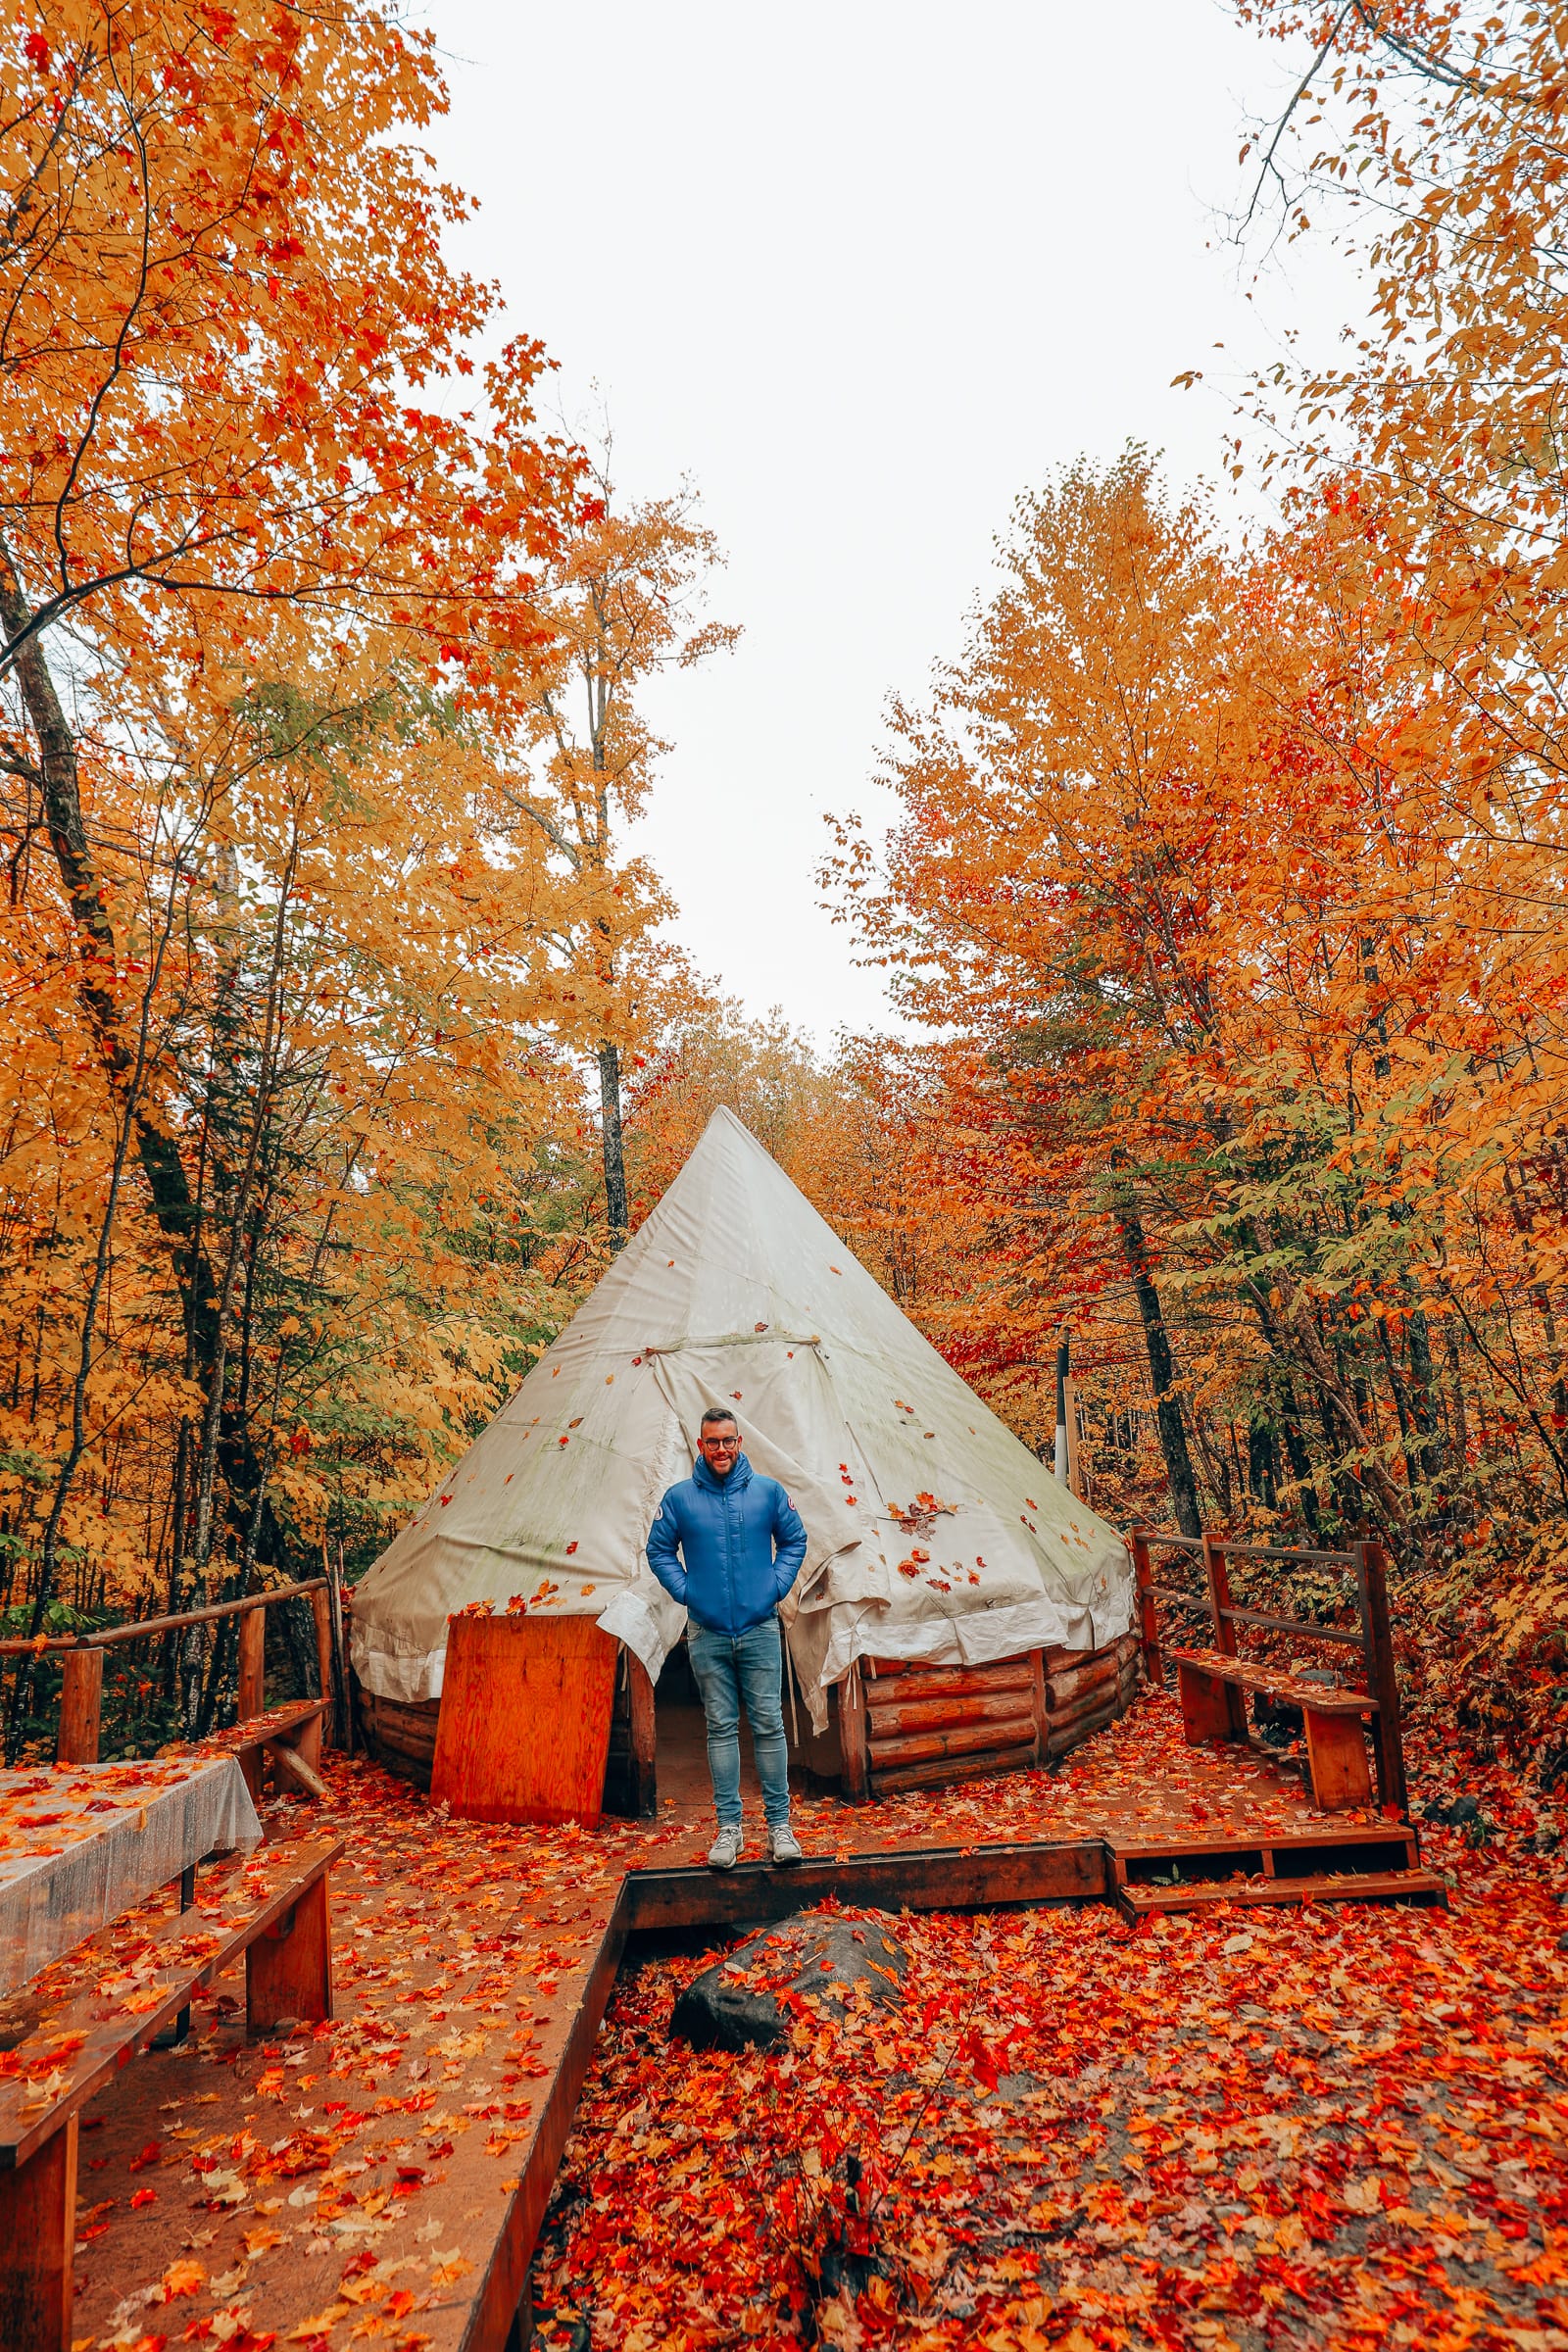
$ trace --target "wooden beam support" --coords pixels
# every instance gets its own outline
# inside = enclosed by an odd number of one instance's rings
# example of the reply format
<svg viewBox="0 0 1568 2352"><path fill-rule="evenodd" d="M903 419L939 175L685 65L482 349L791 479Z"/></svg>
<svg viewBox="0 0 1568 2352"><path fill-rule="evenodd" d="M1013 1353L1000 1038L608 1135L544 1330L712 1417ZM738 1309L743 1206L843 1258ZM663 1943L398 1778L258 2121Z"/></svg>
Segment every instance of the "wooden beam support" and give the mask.
<svg viewBox="0 0 1568 2352"><path fill-rule="evenodd" d="M1113 1718L1123 1711L1124 1702L1119 1681L1110 1680L1080 1694L1068 1705L1051 1709L1051 1733L1074 1729L1082 1723L1091 1719Z"/></svg>
<svg viewBox="0 0 1568 2352"><path fill-rule="evenodd" d="M237 1720L242 1725L265 1711L265 1649L266 1628L265 1611L257 1605L240 1616L238 1626ZM258 1748L240 1754L239 1763L253 1802L261 1795L263 1784L262 1756Z"/></svg>
<svg viewBox="0 0 1568 2352"><path fill-rule="evenodd" d="M325 1715L324 1710L302 1725L296 1733L286 1735L289 1743L296 1754L314 1771L319 1771Z"/></svg>
<svg viewBox="0 0 1568 2352"><path fill-rule="evenodd" d="M1228 1658L1238 1655L1238 1642L1234 1625L1225 1613L1231 1605L1232 1595L1224 1548L1205 1533L1202 1539L1202 1558L1208 1593L1215 1648ZM1233 1686L1226 1684L1223 1688L1225 1709L1231 1726L1230 1737L1237 1741L1245 1741L1248 1735L1247 1704L1245 1692Z"/></svg>
<svg viewBox="0 0 1568 2352"><path fill-rule="evenodd" d="M266 1615L263 1607L257 1604L240 1616L238 1632L238 1668L237 1706L238 1720L243 1723L265 1712L265 1662Z"/></svg>
<svg viewBox="0 0 1568 2352"><path fill-rule="evenodd" d="M1002 1751L990 1750L967 1756L939 1758L921 1763L874 1768L869 1789L874 1799L925 1788L945 1788L976 1780L997 1778L1002 1773L1030 1769L1037 1762L1033 1741L1026 1745Z"/></svg>
<svg viewBox="0 0 1568 2352"><path fill-rule="evenodd" d="M1389 1608L1386 1552L1377 1543L1356 1543L1353 1549L1364 1636L1368 1690L1379 1705L1373 1733L1380 1805L1408 1818L1408 1795L1403 1755L1399 1699Z"/></svg>
<svg viewBox="0 0 1568 2352"><path fill-rule="evenodd" d="M1303 1709L1306 1746L1313 1801L1321 1811L1333 1812L1365 1805L1370 1801L1372 1788L1366 1746L1359 1718L1339 1713L1324 1713L1309 1707Z"/></svg>
<svg viewBox="0 0 1568 2352"><path fill-rule="evenodd" d="M841 1791L847 1802L865 1803L869 1793L869 1762L867 1713L859 1665L853 1663L845 1677L834 1687L841 1755Z"/></svg>
<svg viewBox="0 0 1568 2352"><path fill-rule="evenodd" d="M629 1652L627 1658L632 1818L650 1820L658 1814L656 1704L653 1681L638 1656Z"/></svg>
<svg viewBox="0 0 1568 2352"><path fill-rule="evenodd" d="M21 2165L0 2172L0 2344L6 2352L72 2352L78 2123L75 2113Z"/></svg>
<svg viewBox="0 0 1568 2352"><path fill-rule="evenodd" d="M1032 1710L1003 1720L962 1724L948 1730L918 1731L903 1735L873 1736L869 1742L870 1769L874 1775L902 1764L911 1764L943 1757L1006 1751L1022 1746L1033 1748L1038 1735Z"/></svg>
<svg viewBox="0 0 1568 2352"><path fill-rule="evenodd" d="M83 1648L65 1654L60 1723L57 1738L57 1761L63 1764L96 1763L99 1759L104 1657L102 1648Z"/></svg>
<svg viewBox="0 0 1568 2352"><path fill-rule="evenodd" d="M1218 1678L1183 1660L1178 1660L1178 1679L1186 1743L1192 1746L1230 1741L1235 1738L1228 1699L1230 1688Z"/></svg>
<svg viewBox="0 0 1568 2352"><path fill-rule="evenodd" d="M1121 1711L1119 1700L1110 1697L1095 1710L1069 1721L1054 1725L1048 1744L1049 1758L1054 1760L1116 1719Z"/></svg>
<svg viewBox="0 0 1568 2352"><path fill-rule="evenodd" d="M873 1717L880 1708L930 1699L971 1695L981 1697L1030 1690L1033 1684L1032 1652L1022 1656L972 1667L934 1667L927 1663L908 1668L898 1662L861 1661L865 1702ZM872 1664L877 1668L874 1676L868 1671Z"/></svg>
<svg viewBox="0 0 1568 2352"><path fill-rule="evenodd" d="M275 1768L293 1780L318 1801L327 1801L330 1793L326 1785L296 1747L285 1740L266 1742L265 1752Z"/></svg>
<svg viewBox="0 0 1568 2352"><path fill-rule="evenodd" d="M1143 1655L1146 1673L1153 1689L1163 1689L1164 1669L1159 1642L1157 1606L1152 1588L1152 1572L1147 1534L1142 1529L1134 1531L1130 1544L1137 1588Z"/></svg>
<svg viewBox="0 0 1568 2352"><path fill-rule="evenodd" d="M1089 1693L1102 1687L1112 1687L1119 1681L1122 1670L1121 1663L1111 1649L1089 1654L1078 1668L1048 1675L1045 1680L1048 1703L1054 1713L1069 1708Z"/></svg>
<svg viewBox="0 0 1568 2352"><path fill-rule="evenodd" d="M332 1665L333 1645L330 1596L326 1589L317 1588L310 1595L313 1616L318 1678L318 1697L330 1701L333 1695L333 1678Z"/></svg>
<svg viewBox="0 0 1568 2352"><path fill-rule="evenodd" d="M327 1879L323 1873L274 1924L248 1945L246 1956L247 2030L254 2036L270 2031L285 2019L316 2022L333 2015L328 1892Z"/></svg>
<svg viewBox="0 0 1568 2352"><path fill-rule="evenodd" d="M1099 1898L1109 1890L1109 1868L1103 1843L1096 1838L864 1853L839 1859L808 1854L804 1863L786 1873L749 1862L724 1875L697 1869L632 1871L624 1883L622 1902L626 1927L639 1931L720 1926L777 1918L831 1898L894 1910L985 1908L1000 1904Z"/></svg>
<svg viewBox="0 0 1568 2352"><path fill-rule="evenodd" d="M879 1741L903 1735L1010 1722L1033 1711L1035 1693L1029 1681L1020 1689L996 1694L945 1696L872 1708L869 1690L866 1694L870 1740L874 1758Z"/></svg>

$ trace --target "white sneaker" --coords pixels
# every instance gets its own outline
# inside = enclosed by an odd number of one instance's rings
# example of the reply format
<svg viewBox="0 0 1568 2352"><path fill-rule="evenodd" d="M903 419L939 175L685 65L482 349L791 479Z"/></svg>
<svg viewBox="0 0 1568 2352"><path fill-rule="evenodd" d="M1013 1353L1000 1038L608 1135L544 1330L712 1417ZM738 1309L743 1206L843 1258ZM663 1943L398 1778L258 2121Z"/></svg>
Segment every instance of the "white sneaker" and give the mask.
<svg viewBox="0 0 1568 2352"><path fill-rule="evenodd" d="M720 1827L707 1857L709 1866L717 1870L729 1870L734 1868L740 1857L743 1841L743 1830L739 1827Z"/></svg>
<svg viewBox="0 0 1568 2352"><path fill-rule="evenodd" d="M773 1865L791 1865L801 1863L804 1859L803 1849L788 1823L770 1828L769 1836L769 1859Z"/></svg>

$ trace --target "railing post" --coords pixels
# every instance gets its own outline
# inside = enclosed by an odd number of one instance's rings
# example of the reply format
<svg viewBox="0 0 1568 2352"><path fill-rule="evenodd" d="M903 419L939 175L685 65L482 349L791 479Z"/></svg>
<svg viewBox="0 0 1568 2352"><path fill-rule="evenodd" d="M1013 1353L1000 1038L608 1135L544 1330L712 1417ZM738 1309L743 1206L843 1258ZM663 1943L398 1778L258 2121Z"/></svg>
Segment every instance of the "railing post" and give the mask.
<svg viewBox="0 0 1568 2352"><path fill-rule="evenodd" d="M350 1651L346 1626L345 1599L340 1561L335 1569L328 1558L327 1569L334 1678L333 1744L352 1756L356 1742L355 1705L355 1684L350 1669ZM347 1604L352 1606L352 1590Z"/></svg>
<svg viewBox="0 0 1568 2352"><path fill-rule="evenodd" d="M99 1760L104 1653L100 1646L83 1646L65 1653L60 1720L57 1740L57 1760L63 1764L94 1763Z"/></svg>
<svg viewBox="0 0 1568 2352"><path fill-rule="evenodd" d="M1402 1750L1399 1698L1389 1613L1386 1555L1381 1544L1357 1541L1353 1545L1369 1693L1378 1704L1374 1725L1374 1751L1381 1807L1396 1810L1401 1819L1408 1819L1408 1797Z"/></svg>
<svg viewBox="0 0 1568 2352"><path fill-rule="evenodd" d="M265 1653L266 1622L265 1609L259 1602L239 1616L237 1713L239 1722L246 1722L265 1712Z"/></svg>
<svg viewBox="0 0 1568 2352"><path fill-rule="evenodd" d="M1202 1536L1202 1560L1208 1592L1214 1645L1223 1655L1233 1657L1238 1654L1238 1640L1234 1625L1226 1613L1231 1605L1232 1595L1224 1548L1205 1531ZM1246 1742L1248 1731L1246 1694L1228 1682L1223 1687L1233 1739Z"/></svg>
<svg viewBox="0 0 1568 2352"><path fill-rule="evenodd" d="M318 1695L329 1704L333 1701L333 1646L329 1592L319 1588L310 1593L314 1623L318 1674Z"/></svg>
<svg viewBox="0 0 1568 2352"><path fill-rule="evenodd" d="M1163 1689L1164 1669L1159 1645L1157 1605L1152 1588L1152 1567L1147 1531L1141 1528L1133 1531L1130 1543L1138 1592L1142 1644L1146 1676L1153 1689Z"/></svg>

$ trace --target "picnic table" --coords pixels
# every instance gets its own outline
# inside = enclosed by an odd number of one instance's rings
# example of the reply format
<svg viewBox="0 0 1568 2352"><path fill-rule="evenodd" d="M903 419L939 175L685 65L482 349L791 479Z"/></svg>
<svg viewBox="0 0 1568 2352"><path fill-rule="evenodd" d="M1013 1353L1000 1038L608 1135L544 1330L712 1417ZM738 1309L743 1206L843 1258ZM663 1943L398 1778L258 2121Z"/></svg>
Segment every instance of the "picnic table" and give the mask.
<svg viewBox="0 0 1568 2352"><path fill-rule="evenodd" d="M200 1754L96 1764L59 1765L0 1773L0 1999L172 1881L186 1876L208 1852L252 1848L262 1841L262 1829L236 1757Z"/></svg>

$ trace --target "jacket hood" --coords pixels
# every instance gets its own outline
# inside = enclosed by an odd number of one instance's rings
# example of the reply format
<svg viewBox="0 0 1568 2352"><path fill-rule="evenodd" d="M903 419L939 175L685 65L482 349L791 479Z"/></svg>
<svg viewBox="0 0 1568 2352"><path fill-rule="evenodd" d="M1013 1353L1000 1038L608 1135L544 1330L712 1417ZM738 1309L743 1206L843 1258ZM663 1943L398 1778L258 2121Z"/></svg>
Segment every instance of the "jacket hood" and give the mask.
<svg viewBox="0 0 1568 2352"><path fill-rule="evenodd" d="M734 1466L725 1478L720 1479L712 1472L704 1456L699 1455L694 1462L693 1477L696 1484L706 1492L717 1494L731 1487L748 1485L753 1475L752 1464L742 1450L737 1454Z"/></svg>

